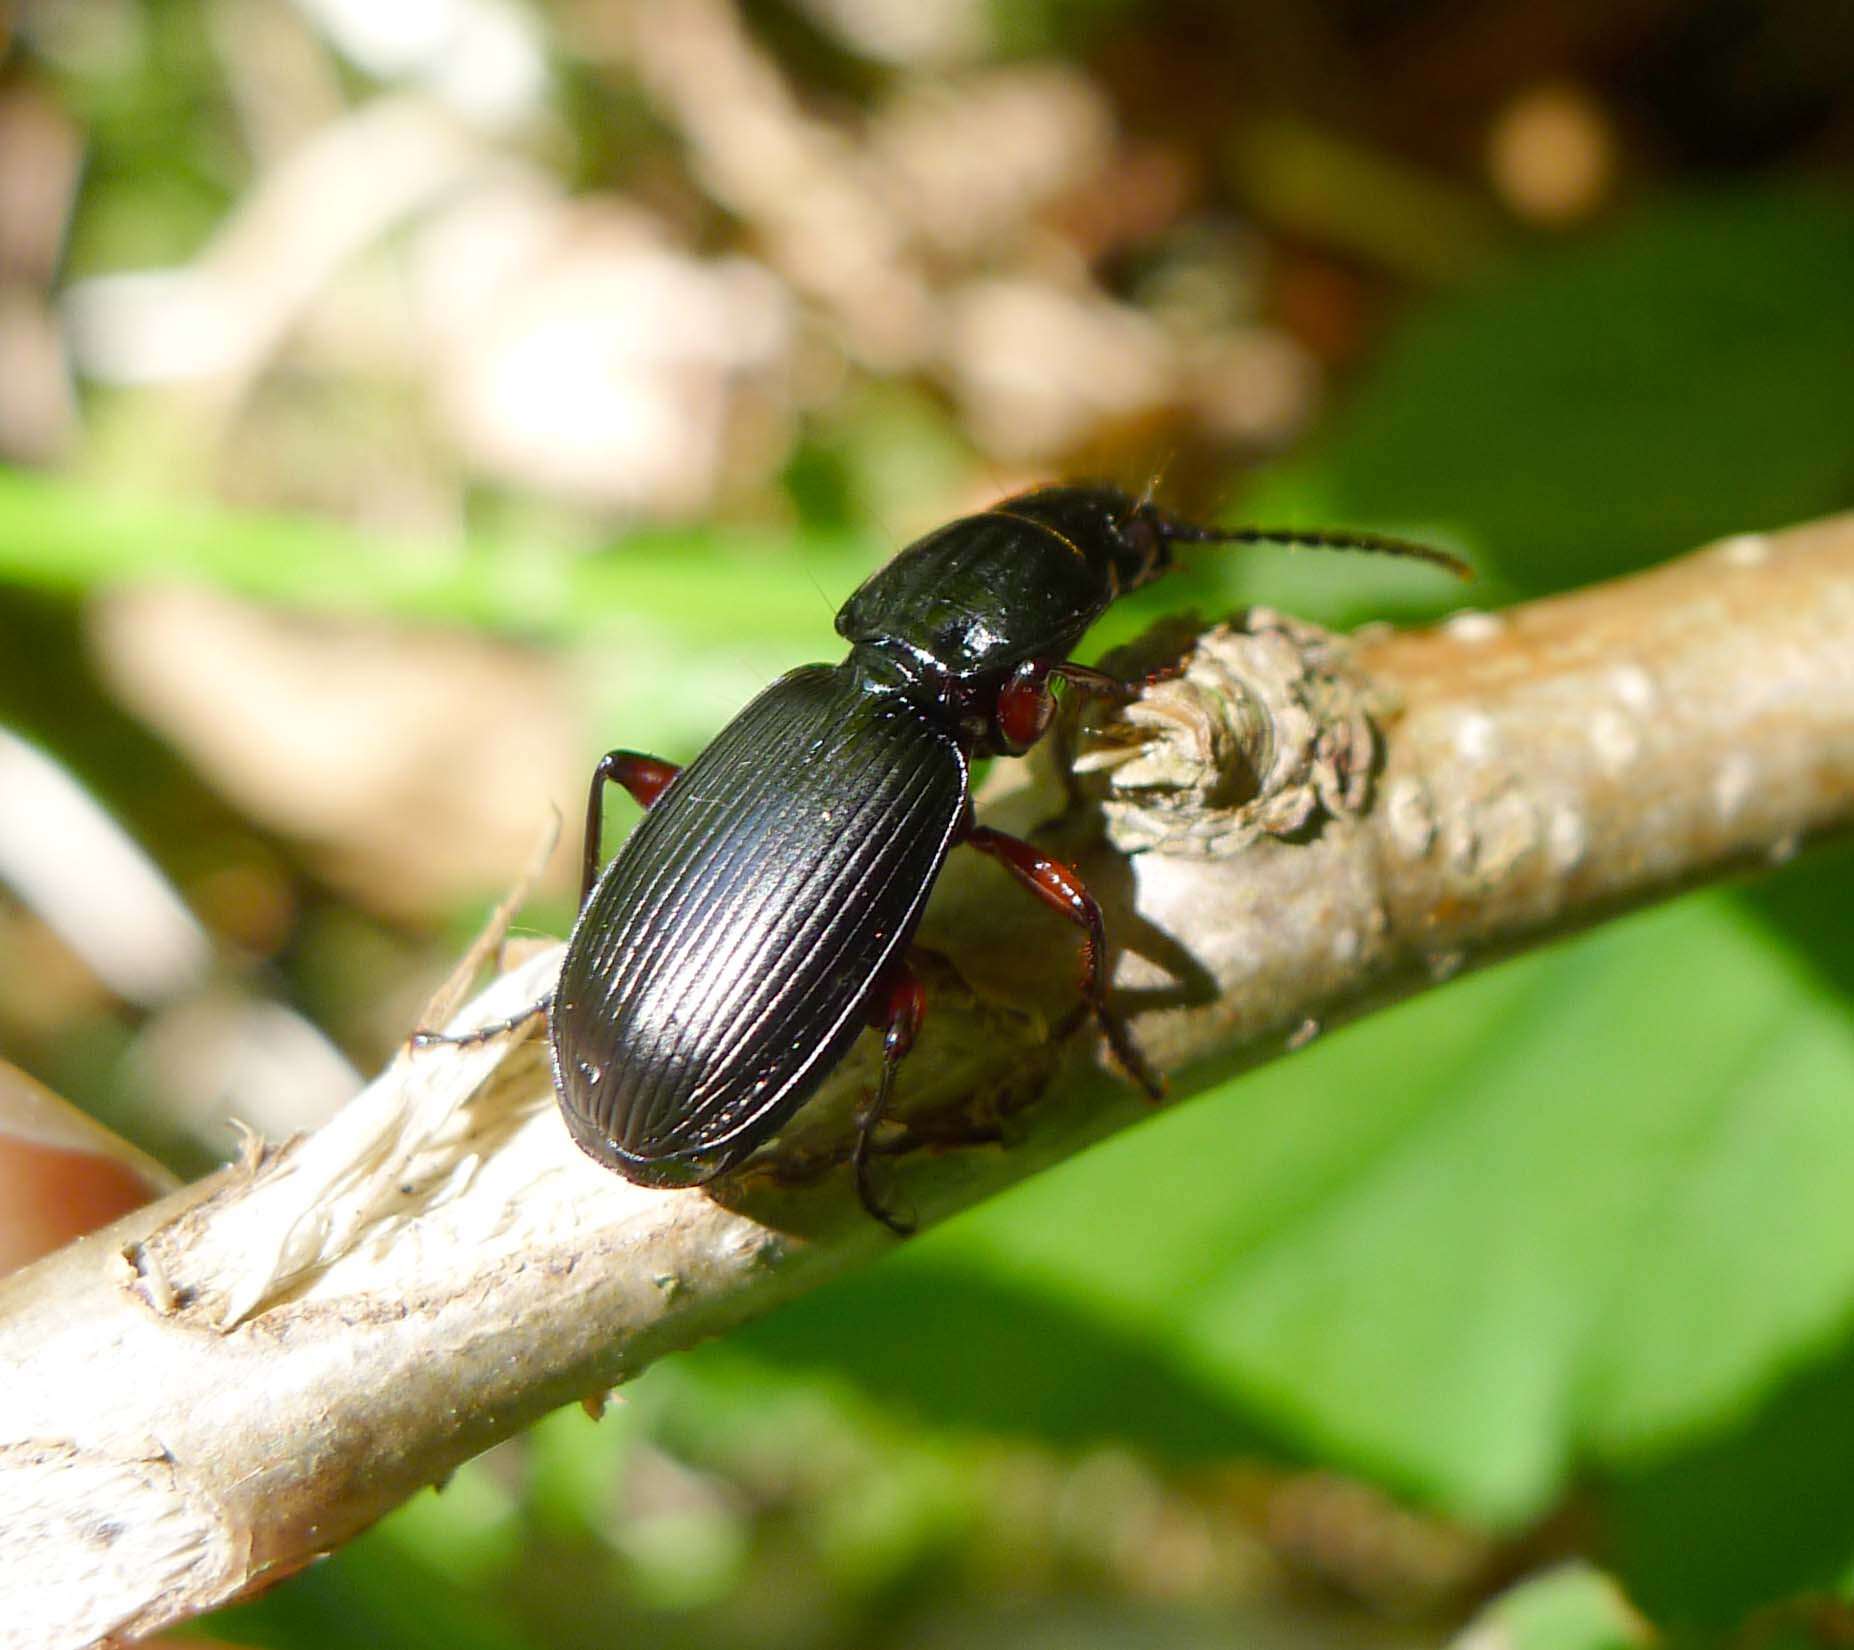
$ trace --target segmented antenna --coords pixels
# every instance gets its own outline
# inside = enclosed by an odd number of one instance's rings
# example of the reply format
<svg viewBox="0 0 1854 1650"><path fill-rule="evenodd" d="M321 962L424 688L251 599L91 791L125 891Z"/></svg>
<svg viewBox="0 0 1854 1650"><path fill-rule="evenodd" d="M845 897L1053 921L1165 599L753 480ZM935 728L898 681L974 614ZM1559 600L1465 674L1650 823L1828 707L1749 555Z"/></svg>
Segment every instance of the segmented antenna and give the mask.
<svg viewBox="0 0 1854 1650"><path fill-rule="evenodd" d="M1276 544L1289 547L1348 550L1387 555L1426 562L1443 568L1462 579L1472 578L1472 569L1464 561L1450 553L1425 544L1386 535L1339 530L1255 527L1248 526L1224 529L1177 524L1169 535L1176 541L1252 544Z"/></svg>

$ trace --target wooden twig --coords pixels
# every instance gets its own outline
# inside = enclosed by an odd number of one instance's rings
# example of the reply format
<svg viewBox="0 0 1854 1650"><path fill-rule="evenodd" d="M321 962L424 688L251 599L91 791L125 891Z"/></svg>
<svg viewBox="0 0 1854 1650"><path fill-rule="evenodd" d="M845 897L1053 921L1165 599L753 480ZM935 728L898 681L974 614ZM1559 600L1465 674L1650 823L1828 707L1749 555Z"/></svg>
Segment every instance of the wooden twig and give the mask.
<svg viewBox="0 0 1854 1650"><path fill-rule="evenodd" d="M340 1543L458 1463L566 1400L598 1395L654 1359L771 1307L895 1241L857 1210L843 1165L872 1060L862 1048L767 1154L725 1185L659 1193L630 1186L579 1155L559 1124L536 1040L406 1052L324 1129L244 1159L0 1284L0 1646L48 1650L128 1639L224 1602ZM1645 575L1496 615L1463 615L1433 630L1341 640L1263 612L1197 639L1190 667L1087 742L1081 765L1102 797L1111 840L1083 857L1124 951L1116 983L1146 1048L1180 1096L1294 1046L1316 1028L1680 888L1779 860L1854 820L1854 515L1775 535L1737 538ZM920 938L933 1009L879 1167L924 1222L941 1218L1140 1115L1145 1107L1088 1037L1050 1040L1073 995L1072 940L975 856L957 856ZM546 991L556 951L495 982L456 1023L488 1022ZM989 817L1019 829L1052 806L1034 786L996 804Z"/></svg>

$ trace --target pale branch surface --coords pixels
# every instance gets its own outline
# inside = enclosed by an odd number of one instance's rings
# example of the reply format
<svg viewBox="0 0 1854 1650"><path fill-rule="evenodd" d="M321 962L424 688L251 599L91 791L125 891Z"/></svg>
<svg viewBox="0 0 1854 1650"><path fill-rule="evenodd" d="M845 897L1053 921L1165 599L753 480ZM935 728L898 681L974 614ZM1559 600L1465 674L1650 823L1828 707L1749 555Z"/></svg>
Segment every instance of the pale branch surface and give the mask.
<svg viewBox="0 0 1854 1650"><path fill-rule="evenodd" d="M276 1147L253 1143L241 1161L0 1284L0 1646L49 1650L129 1638L223 1602L337 1545L423 1486L562 1402L600 1394L658 1357L769 1308L895 1241L857 1210L844 1168L850 1112L872 1080L871 1038L757 1165L706 1192L637 1189L579 1155L558 1121L538 1040L404 1054L322 1130ZM1074 846L1122 947L1119 993L1177 1098L1298 1044L1307 1031L1679 888L1789 857L1808 839L1854 824L1854 515L1779 534L1738 538L1639 577L1494 615L1465 614L1433 630L1341 640L1264 612L1202 638L1190 668L1082 746L1086 783L1105 792L1110 837L1131 855ZM1086 1035L1054 1044L1047 1031L1073 1001L1073 938L976 855L956 855L920 939L932 1009L881 1164L903 1202L932 1222L1136 1119L1147 1109ZM541 995L559 959L555 949L496 982L455 1023L494 1020ZM998 799L986 817L1019 830L1053 811L1047 785Z"/></svg>

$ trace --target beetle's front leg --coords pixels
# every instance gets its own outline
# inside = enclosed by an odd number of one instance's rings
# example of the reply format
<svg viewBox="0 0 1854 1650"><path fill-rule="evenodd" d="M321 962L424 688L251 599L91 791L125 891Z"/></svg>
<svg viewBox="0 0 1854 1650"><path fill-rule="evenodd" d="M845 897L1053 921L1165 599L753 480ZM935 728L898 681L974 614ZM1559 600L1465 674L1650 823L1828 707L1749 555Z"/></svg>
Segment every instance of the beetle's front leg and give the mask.
<svg viewBox="0 0 1854 1650"><path fill-rule="evenodd" d="M584 845L582 885L579 904L583 908L597 879L602 838L604 786L609 783L621 784L643 809L649 809L680 770L678 766L644 754L626 750L612 750L599 760L590 784Z"/></svg>
<svg viewBox="0 0 1854 1650"><path fill-rule="evenodd" d="M1131 703L1145 688L1183 673L1183 662L1163 666L1136 678L1126 679L1089 667L1063 661L1048 668L1049 679L1061 681L1073 691L1120 705ZM1066 716L1054 722L1054 766L1063 791L1064 808L1048 825L1067 820L1082 810L1084 800L1074 770L1076 719Z"/></svg>
<svg viewBox="0 0 1854 1650"><path fill-rule="evenodd" d="M1051 667L1050 676L1065 683L1076 691L1122 703L1129 701L1145 686L1157 679L1157 675L1138 678L1128 681L1091 667L1065 662Z"/></svg>
<svg viewBox="0 0 1854 1650"><path fill-rule="evenodd" d="M914 1223L891 1212L876 1195L870 1176L872 1135L890 1106L899 1065L913 1047L925 1014L925 992L918 978L903 959L892 964L872 995L869 1019L884 1031L883 1066L876 1093L857 1116L857 1138L852 1157L857 1193L867 1213L900 1236L912 1235Z"/></svg>
<svg viewBox="0 0 1854 1650"><path fill-rule="evenodd" d="M997 859L1032 892L1083 930L1081 992L1121 1066L1155 1102L1165 1093L1162 1081L1152 1070L1123 1022L1106 1003L1105 954L1105 927L1100 907L1075 870L1030 843L985 826L970 824L962 840Z"/></svg>

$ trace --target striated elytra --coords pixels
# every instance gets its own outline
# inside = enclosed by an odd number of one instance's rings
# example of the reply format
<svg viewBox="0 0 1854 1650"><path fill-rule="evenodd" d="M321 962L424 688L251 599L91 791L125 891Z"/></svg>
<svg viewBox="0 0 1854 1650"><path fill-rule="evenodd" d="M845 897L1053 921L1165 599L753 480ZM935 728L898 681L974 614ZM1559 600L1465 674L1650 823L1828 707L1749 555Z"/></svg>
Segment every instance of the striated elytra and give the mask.
<svg viewBox="0 0 1854 1650"><path fill-rule="evenodd" d="M1072 869L1029 843L977 824L970 805L970 763L981 757L1022 754L1048 729L1057 681L1084 693L1126 697L1132 687L1068 659L1083 634L1114 600L1164 574L1177 543L1275 541L1406 554L1461 570L1443 552L1373 535L1197 527L1109 487L1041 487L949 524L911 544L861 586L837 614L836 628L852 648L841 664L803 666L773 683L684 770L631 751L611 751L597 766L589 795L581 908L547 1012L553 1072L566 1125L583 1150L633 1181L656 1186L699 1185L735 1167L773 1136L871 1024L883 1032L882 1078L860 1115L854 1159L859 1196L870 1213L899 1233L909 1228L874 1195L869 1145L923 1017L924 995L906 960L910 940L948 852L961 842L990 854L1082 931L1081 995L1123 1068L1153 1096L1160 1085L1106 1000L1106 942L1099 908ZM621 783L647 811L604 870L598 864L604 786Z"/></svg>

